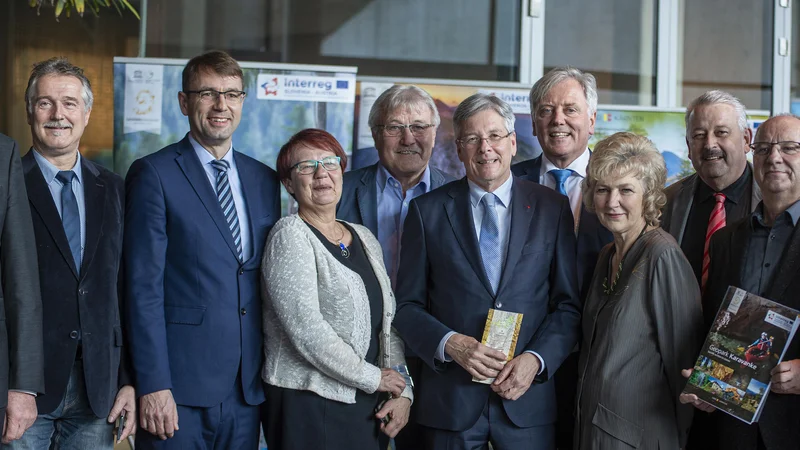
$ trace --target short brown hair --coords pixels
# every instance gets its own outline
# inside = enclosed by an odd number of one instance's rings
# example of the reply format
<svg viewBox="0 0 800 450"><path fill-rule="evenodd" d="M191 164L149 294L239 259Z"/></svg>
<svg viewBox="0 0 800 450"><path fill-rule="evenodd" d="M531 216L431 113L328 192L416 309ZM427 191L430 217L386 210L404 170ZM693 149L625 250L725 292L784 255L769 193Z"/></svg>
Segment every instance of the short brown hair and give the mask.
<svg viewBox="0 0 800 450"><path fill-rule="evenodd" d="M666 203L666 196L664 192L664 186L666 182L666 165L663 157L652 141L645 137L628 132L618 132L598 142L593 149L587 169L587 175L582 185L582 195L584 204L589 211L595 212L593 195L598 181L614 176L624 176L630 174L641 181L643 188L643 216L648 225L658 226L660 222L661 210Z"/></svg>
<svg viewBox="0 0 800 450"><path fill-rule="evenodd" d="M291 137L288 142L281 147L277 158L276 167L280 181L281 180L291 179L292 161L293 153L301 147L320 149L332 152L340 158L340 164L343 172L347 166L347 156L340 144L333 135L324 130L311 128L302 130Z"/></svg>
<svg viewBox="0 0 800 450"><path fill-rule="evenodd" d="M183 70L182 75L182 91L190 90L190 85L198 76L202 72L210 72L225 77L237 77L243 80L243 73L241 68L237 61L224 51L212 50L197 56L189 60Z"/></svg>

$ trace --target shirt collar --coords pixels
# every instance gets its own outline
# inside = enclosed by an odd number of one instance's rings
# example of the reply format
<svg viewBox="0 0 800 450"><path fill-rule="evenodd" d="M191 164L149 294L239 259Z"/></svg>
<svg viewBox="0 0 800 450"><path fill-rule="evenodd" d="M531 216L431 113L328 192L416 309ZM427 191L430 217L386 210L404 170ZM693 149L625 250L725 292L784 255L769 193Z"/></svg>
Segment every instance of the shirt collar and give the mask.
<svg viewBox="0 0 800 450"><path fill-rule="evenodd" d="M189 133L188 138L203 167L207 165L216 158L198 142ZM227 161L229 163L229 167L233 168L235 164L234 162L232 148L233 150L232 143L231 146L221 160Z"/></svg>
<svg viewBox="0 0 800 450"><path fill-rule="evenodd" d="M499 200L502 206L508 208L511 200L512 190L511 191L514 176L510 175L508 179L493 192ZM483 197L487 192L475 183L468 179L470 201L473 208L477 207Z"/></svg>
<svg viewBox="0 0 800 450"><path fill-rule="evenodd" d="M383 165L378 161L377 166L376 181L379 189L382 193L384 191L389 180L394 180L399 185L400 185L399 181L395 179ZM419 182L408 190L413 190L417 188L417 186L421 186L423 194L429 192L430 182L430 168L427 164Z"/></svg>
<svg viewBox="0 0 800 450"><path fill-rule="evenodd" d="M590 158L591 153L587 146L587 149L577 158L565 168L571 170L582 178L586 178L586 171ZM550 161L544 152L542 155L541 175L545 174L551 170L561 169Z"/></svg>
<svg viewBox="0 0 800 450"><path fill-rule="evenodd" d="M725 196L727 201L728 199L735 204L738 204L748 185L748 179L751 175L751 169L749 164L746 164L745 169L741 176L732 184L721 191ZM715 191L701 179L696 192L696 201L703 202L707 201L714 196Z"/></svg>
<svg viewBox="0 0 800 450"><path fill-rule="evenodd" d="M797 226L798 221L800 218L800 199L790 206L782 213L778 215L778 219L785 214L787 214L793 226ZM759 224L766 227L764 220L764 208L763 201L761 201L751 216L751 225Z"/></svg>
<svg viewBox="0 0 800 450"><path fill-rule="evenodd" d="M48 185L54 180L56 176L61 170L50 162L34 148L32 150L36 161L45 180ZM75 165L70 169L76 174L75 179L82 185L82 179L81 154L78 152Z"/></svg>

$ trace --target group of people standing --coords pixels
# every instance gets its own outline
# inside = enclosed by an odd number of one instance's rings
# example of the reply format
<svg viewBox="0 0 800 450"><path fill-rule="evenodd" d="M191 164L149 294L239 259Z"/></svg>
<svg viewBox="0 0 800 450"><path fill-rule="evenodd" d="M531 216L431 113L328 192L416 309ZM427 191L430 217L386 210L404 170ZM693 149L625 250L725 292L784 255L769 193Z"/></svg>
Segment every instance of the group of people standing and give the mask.
<svg viewBox="0 0 800 450"><path fill-rule="evenodd" d="M112 448L115 421L124 416L117 439L135 432L137 449L255 449L262 425L270 449L385 449L392 437L396 449L586 449L663 448L796 449L800 438L800 348L794 341L773 374L772 392L758 424L746 425L681 392L728 285L734 285L797 308L800 237L794 234L800 211L800 118L784 114L765 121L752 138L743 104L725 91L709 91L693 101L685 113L688 154L697 173L664 189L667 169L658 149L646 137L619 132L587 148L595 127L597 96L594 76L569 67L551 69L532 87L530 98L534 133L544 152L537 159L511 164L517 152L514 111L498 97L476 93L459 104L453 116L457 153L467 175L459 181L429 165L440 117L432 97L416 86L396 85L377 98L368 118L379 159L375 165L347 172L347 153L330 133L312 128L298 132L279 151L275 171L235 150L231 138L239 123L245 96L241 67L229 55L214 50L191 59L184 68L179 103L191 129L183 140L133 162L125 180L80 156L78 143L92 111L92 89L81 69L60 58L36 64L25 95L34 146L21 160L13 141L0 141L0 190L5 190L0 251L7 355L0 353L9 395L2 444L14 448ZM489 309L523 314L513 355L480 343ZM280 185L297 201L297 213L280 218Z"/></svg>

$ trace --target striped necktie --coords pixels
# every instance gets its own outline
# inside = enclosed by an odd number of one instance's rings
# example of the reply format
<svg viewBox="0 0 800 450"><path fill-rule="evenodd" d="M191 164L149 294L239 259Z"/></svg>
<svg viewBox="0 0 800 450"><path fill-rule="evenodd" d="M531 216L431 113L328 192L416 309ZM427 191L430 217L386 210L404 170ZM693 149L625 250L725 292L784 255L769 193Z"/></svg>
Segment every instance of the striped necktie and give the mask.
<svg viewBox="0 0 800 450"><path fill-rule="evenodd" d="M707 283L710 263L709 246L712 235L720 229L726 226L726 213L724 205L726 198L725 194L719 193L715 193L714 195L716 203L715 204L709 219L707 231L705 238L702 272L701 283L701 290L704 291Z"/></svg>
<svg viewBox="0 0 800 450"><path fill-rule="evenodd" d="M224 160L212 160L210 163L217 172L216 177L216 194L224 216L229 226L237 252L239 261L243 261L243 254L239 221L228 177L229 163Z"/></svg>

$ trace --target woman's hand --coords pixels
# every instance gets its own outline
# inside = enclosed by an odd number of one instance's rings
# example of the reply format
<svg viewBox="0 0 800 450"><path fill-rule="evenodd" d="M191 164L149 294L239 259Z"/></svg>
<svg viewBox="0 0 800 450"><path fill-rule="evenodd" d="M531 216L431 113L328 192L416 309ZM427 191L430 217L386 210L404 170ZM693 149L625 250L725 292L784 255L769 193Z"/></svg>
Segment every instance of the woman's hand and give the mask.
<svg viewBox="0 0 800 450"><path fill-rule="evenodd" d="M408 398L402 397L391 399L385 402L382 408L376 415L377 420L387 416L391 419L386 423L381 423L380 430L390 438L394 438L407 423L409 418L411 402Z"/></svg>
<svg viewBox="0 0 800 450"><path fill-rule="evenodd" d="M389 392L394 397L400 397L406 385L404 378L400 373L392 369L384 368L381 371L381 378L379 386L377 390L380 392Z"/></svg>

